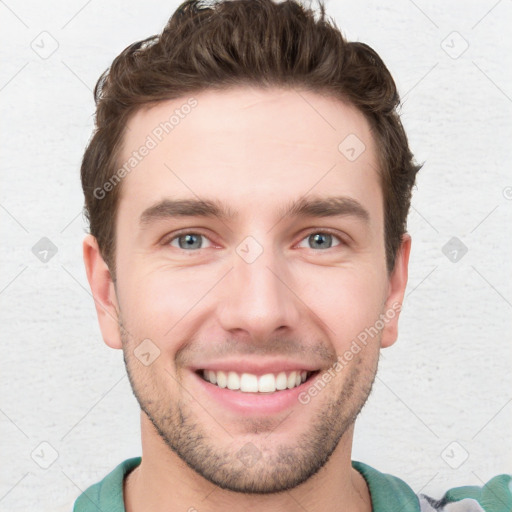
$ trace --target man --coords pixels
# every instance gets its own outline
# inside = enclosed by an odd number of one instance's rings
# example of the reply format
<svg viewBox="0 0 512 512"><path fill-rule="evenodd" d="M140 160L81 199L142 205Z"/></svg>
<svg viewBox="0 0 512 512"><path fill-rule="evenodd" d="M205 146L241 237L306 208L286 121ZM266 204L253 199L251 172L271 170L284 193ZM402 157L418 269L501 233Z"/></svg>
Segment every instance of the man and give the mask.
<svg viewBox="0 0 512 512"><path fill-rule="evenodd" d="M190 0L180 6L161 35L131 45L117 57L96 85L97 129L84 155L81 173L91 234L83 241L84 260L105 344L123 352L130 383L141 408L142 457L129 458L76 499L74 511L129 511L344 511L511 510L510 475L498 475L484 486L452 489L439 501L416 493L403 481L350 458L355 420L367 400L376 374L380 350L396 342L398 320L406 286L411 239L405 226L417 170L396 110L399 99L393 79L377 54L365 44L346 42L336 27L326 22L322 4L320 20L295 1L275 3L270 0L233 0L206 6Z"/></svg>

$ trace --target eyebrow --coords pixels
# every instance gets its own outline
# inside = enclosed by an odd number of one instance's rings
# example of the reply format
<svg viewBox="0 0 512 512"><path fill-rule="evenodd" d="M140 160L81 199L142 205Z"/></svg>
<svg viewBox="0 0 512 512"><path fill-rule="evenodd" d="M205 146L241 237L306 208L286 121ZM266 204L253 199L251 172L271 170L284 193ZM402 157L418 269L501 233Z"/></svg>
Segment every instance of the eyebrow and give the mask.
<svg viewBox="0 0 512 512"><path fill-rule="evenodd" d="M163 199L146 209L140 216L140 224L143 228L155 221L169 218L186 217L215 218L224 221L237 219L240 214L216 199ZM292 201L277 212L278 218L337 217L352 216L368 224L370 220L370 213L359 202L352 198L344 196L316 197L311 196Z"/></svg>

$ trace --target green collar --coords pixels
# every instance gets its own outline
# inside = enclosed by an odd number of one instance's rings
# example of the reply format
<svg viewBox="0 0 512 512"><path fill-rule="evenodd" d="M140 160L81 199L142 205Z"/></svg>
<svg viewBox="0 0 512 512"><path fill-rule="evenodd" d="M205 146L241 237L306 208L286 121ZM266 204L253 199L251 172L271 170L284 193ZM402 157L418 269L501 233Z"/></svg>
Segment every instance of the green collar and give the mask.
<svg viewBox="0 0 512 512"><path fill-rule="evenodd" d="M370 492L373 512L420 512L420 504L417 496L409 485L399 478L389 474L382 473L368 465L358 461L352 461L352 467L362 474L366 481Z"/></svg>
<svg viewBox="0 0 512 512"><path fill-rule="evenodd" d="M368 465L357 461L352 461L352 465L365 479L370 491L373 512L419 512L420 510L418 498L411 488L402 480L391 475L382 473ZM123 487L124 477L133 469L141 463L141 456L125 460L115 468L101 481L88 488L75 502L74 512L83 512L96 511L98 506L102 510L107 510L111 512L125 512L123 496Z"/></svg>

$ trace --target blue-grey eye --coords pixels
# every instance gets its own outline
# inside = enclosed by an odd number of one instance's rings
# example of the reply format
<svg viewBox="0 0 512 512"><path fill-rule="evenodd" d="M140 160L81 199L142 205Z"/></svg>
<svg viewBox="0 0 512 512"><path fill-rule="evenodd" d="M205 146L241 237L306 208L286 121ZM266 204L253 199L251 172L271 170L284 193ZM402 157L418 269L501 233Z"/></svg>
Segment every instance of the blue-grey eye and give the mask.
<svg viewBox="0 0 512 512"><path fill-rule="evenodd" d="M171 240L169 244L175 247L177 247L172 243L177 240L178 242L178 248L185 250L195 249L199 249L204 248L201 239L203 238L206 240L208 240L204 235L196 233L189 233L178 235Z"/></svg>
<svg viewBox="0 0 512 512"><path fill-rule="evenodd" d="M341 244L340 238L336 236L326 232L319 231L311 234L303 239L306 240L311 244L311 248L325 250ZM340 244L332 245L333 239L336 239L340 241Z"/></svg>

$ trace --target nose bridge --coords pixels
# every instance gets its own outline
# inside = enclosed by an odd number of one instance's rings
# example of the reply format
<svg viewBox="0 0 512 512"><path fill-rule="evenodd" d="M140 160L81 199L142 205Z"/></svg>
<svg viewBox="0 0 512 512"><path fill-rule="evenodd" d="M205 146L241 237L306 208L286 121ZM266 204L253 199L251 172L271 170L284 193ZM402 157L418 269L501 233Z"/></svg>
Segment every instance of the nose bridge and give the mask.
<svg viewBox="0 0 512 512"><path fill-rule="evenodd" d="M274 250L270 241L271 236L266 236L263 242L263 235L259 237L261 242L252 236L248 236L237 246L233 255L233 268L229 274L226 284L228 288L227 292L224 296L224 303L220 311L220 322L225 330L241 329L247 332L251 339L261 338L265 339L276 330L282 327L294 328L299 319L298 300L288 286L287 279L286 264L279 252Z"/></svg>

